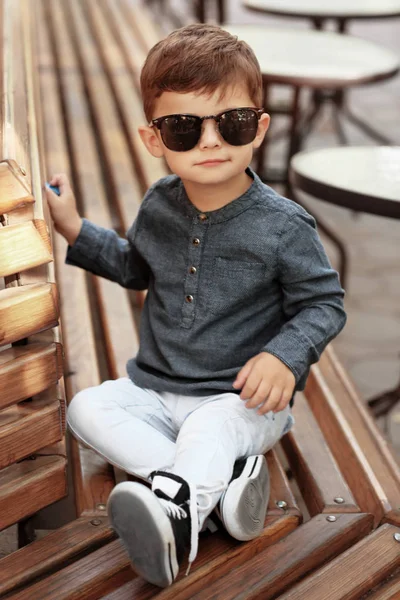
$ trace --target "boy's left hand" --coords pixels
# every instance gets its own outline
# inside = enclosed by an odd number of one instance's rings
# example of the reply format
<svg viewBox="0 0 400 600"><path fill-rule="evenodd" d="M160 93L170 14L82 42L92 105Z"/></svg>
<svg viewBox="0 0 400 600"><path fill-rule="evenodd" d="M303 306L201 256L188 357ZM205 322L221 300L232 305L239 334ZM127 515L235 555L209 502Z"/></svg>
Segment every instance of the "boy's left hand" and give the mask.
<svg viewBox="0 0 400 600"><path fill-rule="evenodd" d="M246 408L253 408L259 407L257 412L261 415L271 411L278 412L284 409L289 403L292 397L295 385L295 377L292 372L283 362L273 355L266 352L262 352L249 360L239 372L233 386L236 389L241 389L240 398L246 401Z"/></svg>

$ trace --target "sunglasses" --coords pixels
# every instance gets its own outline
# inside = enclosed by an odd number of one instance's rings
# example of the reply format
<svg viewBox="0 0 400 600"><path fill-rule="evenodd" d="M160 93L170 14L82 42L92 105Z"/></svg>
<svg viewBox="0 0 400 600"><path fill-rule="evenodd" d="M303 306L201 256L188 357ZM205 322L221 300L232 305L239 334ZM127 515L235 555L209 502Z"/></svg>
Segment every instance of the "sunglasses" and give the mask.
<svg viewBox="0 0 400 600"><path fill-rule="evenodd" d="M152 120L150 126L156 126L160 131L161 137L163 142L168 149L177 152L184 152L193 149L199 141L201 136L203 121L213 119L217 124L218 130L223 139L229 144L233 146L242 146L250 143L255 139L258 128L258 122L265 109L261 109L245 107L227 110L215 115L210 115L202 117L188 114L176 114L168 115Z"/></svg>

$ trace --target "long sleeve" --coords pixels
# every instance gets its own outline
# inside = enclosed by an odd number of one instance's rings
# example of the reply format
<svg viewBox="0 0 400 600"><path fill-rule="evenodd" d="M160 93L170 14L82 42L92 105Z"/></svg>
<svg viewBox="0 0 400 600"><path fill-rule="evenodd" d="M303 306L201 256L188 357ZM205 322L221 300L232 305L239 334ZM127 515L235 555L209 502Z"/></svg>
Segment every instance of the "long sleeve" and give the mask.
<svg viewBox="0 0 400 600"><path fill-rule="evenodd" d="M80 267L97 275L116 282L124 287L138 290L147 289L149 280L149 267L137 250L134 243L136 227L136 222L128 232L128 239L123 239L114 231L103 228L83 219L82 228L73 246L68 248L66 258L66 264Z"/></svg>
<svg viewBox="0 0 400 600"><path fill-rule="evenodd" d="M280 240L278 251L278 274L282 289L283 311L286 321L277 335L262 349L276 356L290 368L295 376L297 385L308 371L311 364L317 362L325 347L345 327L346 315L343 306L344 291L340 285L337 273L331 266L316 230L316 223L313 217L302 210L289 216Z"/></svg>

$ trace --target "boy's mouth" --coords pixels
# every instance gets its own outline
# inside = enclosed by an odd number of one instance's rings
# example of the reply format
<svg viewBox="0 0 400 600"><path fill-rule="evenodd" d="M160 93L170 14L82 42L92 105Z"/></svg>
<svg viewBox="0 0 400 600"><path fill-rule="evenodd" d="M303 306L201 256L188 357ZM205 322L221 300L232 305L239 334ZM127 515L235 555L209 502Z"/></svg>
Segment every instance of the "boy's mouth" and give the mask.
<svg viewBox="0 0 400 600"><path fill-rule="evenodd" d="M225 162L227 162L227 160L223 159L209 159L201 162L197 163L196 162L196 166L211 166L221 164Z"/></svg>

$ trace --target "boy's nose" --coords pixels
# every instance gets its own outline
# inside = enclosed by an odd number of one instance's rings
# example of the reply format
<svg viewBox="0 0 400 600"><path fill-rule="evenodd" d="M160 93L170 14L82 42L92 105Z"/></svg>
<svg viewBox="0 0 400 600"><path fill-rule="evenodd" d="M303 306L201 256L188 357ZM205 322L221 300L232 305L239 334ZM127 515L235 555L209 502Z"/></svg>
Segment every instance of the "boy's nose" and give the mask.
<svg viewBox="0 0 400 600"><path fill-rule="evenodd" d="M222 141L218 128L217 123L212 119L208 119L203 122L202 133L199 144L201 149L208 148L221 147Z"/></svg>

